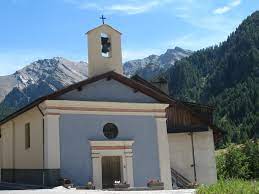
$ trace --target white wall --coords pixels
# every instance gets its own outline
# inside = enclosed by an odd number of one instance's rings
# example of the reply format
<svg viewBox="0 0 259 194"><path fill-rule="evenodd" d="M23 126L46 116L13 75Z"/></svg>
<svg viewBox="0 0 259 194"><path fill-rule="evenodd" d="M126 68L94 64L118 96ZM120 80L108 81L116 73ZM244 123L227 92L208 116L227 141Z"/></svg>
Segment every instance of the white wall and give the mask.
<svg viewBox="0 0 259 194"><path fill-rule="evenodd" d="M194 181L194 176L193 169L191 166L192 162L193 163L192 153L191 136L186 133L177 133L173 134L168 134L169 141L170 161L171 168L175 169L178 172L191 181Z"/></svg>
<svg viewBox="0 0 259 194"><path fill-rule="evenodd" d="M1 159L1 168L6 168L8 169L13 168L13 134L12 123L10 122L1 127L1 135L2 133L1 141L1 154L2 152Z"/></svg>
<svg viewBox="0 0 259 194"><path fill-rule="evenodd" d="M193 134L194 151L196 167L197 182L203 184L211 184L216 182L217 180L216 167L214 151L214 147L213 134L211 130L206 132L197 132ZM173 134L168 134L169 142L170 158L170 162L171 168L173 168L185 177L191 181L194 181L194 170L191 166L193 163L191 136L187 133L177 133Z"/></svg>
<svg viewBox="0 0 259 194"><path fill-rule="evenodd" d="M2 137L0 140L1 147L0 148L2 153L0 157L1 161L1 168L10 169L14 168L17 169L39 169L43 167L43 123L41 114L37 108L33 108L1 126ZM25 124L29 122L30 124L30 132L31 140L29 149L25 149Z"/></svg>
<svg viewBox="0 0 259 194"><path fill-rule="evenodd" d="M165 189L172 189L172 184L170 166L169 147L168 141L167 130L166 122L166 118L156 118L157 131L158 145L159 160L160 166L160 176L161 180L164 184Z"/></svg>
<svg viewBox="0 0 259 194"><path fill-rule="evenodd" d="M197 181L200 183L207 184L211 184L216 182L217 180L216 165L215 156L215 152L213 136L212 130L208 132L206 132L194 133L193 137L194 141L194 145L195 155L196 165Z"/></svg>

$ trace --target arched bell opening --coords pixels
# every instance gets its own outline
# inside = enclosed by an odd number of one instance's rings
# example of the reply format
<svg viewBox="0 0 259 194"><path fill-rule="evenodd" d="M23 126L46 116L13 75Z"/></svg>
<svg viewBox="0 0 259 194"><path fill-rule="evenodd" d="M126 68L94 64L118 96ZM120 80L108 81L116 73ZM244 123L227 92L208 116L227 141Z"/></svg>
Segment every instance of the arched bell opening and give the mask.
<svg viewBox="0 0 259 194"><path fill-rule="evenodd" d="M111 57L112 50L111 47L112 49L111 44L111 37L106 33L101 33L101 55L104 57Z"/></svg>

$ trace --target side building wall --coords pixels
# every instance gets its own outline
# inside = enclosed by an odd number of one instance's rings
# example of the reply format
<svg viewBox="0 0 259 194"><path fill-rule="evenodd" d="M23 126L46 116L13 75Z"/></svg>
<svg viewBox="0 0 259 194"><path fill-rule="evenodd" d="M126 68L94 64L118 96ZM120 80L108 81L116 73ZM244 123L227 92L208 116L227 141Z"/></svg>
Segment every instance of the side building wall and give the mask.
<svg viewBox="0 0 259 194"><path fill-rule="evenodd" d="M213 134L211 130L210 131L193 133L193 145L195 162L197 182L201 184L212 184L217 181L216 164L215 160L214 147ZM193 182L195 181L193 162L193 155L192 148L191 135L187 133L168 133L169 142L170 158L170 163L171 167L188 179Z"/></svg>
<svg viewBox="0 0 259 194"><path fill-rule="evenodd" d="M23 183L38 184L42 184L43 160L43 121L42 116L39 110L35 107L17 117L10 121L0 126L1 130L0 147L0 161L1 177L1 181ZM26 149L25 146L25 124L30 122L30 148Z"/></svg>

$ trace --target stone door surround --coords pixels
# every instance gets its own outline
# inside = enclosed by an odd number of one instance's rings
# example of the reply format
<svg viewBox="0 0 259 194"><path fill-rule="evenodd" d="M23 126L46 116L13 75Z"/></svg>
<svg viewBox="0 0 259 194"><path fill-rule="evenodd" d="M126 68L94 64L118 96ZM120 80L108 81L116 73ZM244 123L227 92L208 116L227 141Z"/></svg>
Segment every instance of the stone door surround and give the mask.
<svg viewBox="0 0 259 194"><path fill-rule="evenodd" d="M121 157L122 165L122 180L123 182L127 182L132 187L134 187L133 170L133 161L132 159L133 155L132 146L134 142L133 140L121 141L94 141L90 140L89 142L91 147L92 169L93 167L93 182L96 187L96 189L102 189L102 161L101 161L103 156L119 156Z"/></svg>

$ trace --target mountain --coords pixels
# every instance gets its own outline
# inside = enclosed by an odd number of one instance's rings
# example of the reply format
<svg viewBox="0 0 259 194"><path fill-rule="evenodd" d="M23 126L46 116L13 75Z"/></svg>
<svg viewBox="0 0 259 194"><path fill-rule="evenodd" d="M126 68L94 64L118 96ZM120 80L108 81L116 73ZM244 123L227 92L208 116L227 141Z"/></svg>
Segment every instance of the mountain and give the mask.
<svg viewBox="0 0 259 194"><path fill-rule="evenodd" d="M143 59L132 60L124 63L124 71L125 75L129 77L136 74L148 80L149 80L157 76L162 73L166 72L171 66L175 64L176 61L188 56L192 55L192 51L183 49L179 47L175 47L174 49L169 49L163 54L159 56L160 55L151 55Z"/></svg>
<svg viewBox="0 0 259 194"><path fill-rule="evenodd" d="M5 76L0 76L0 117L6 116L6 112L9 113L23 106L44 95L46 95L52 92L87 78L87 64L84 62L73 62L60 57L56 57L51 59L38 60L11 75Z"/></svg>
<svg viewBox="0 0 259 194"><path fill-rule="evenodd" d="M235 142L240 143L259 134L259 11L256 11L239 25L235 32L231 33L227 40L216 46L200 50L193 53L190 57L182 59L169 69L169 86L170 94L174 97L183 100L215 105L216 110L214 119L217 124L228 132L224 142Z"/></svg>

